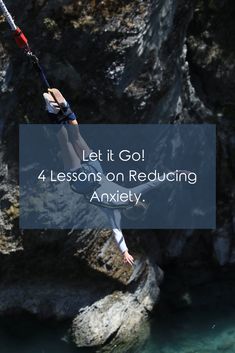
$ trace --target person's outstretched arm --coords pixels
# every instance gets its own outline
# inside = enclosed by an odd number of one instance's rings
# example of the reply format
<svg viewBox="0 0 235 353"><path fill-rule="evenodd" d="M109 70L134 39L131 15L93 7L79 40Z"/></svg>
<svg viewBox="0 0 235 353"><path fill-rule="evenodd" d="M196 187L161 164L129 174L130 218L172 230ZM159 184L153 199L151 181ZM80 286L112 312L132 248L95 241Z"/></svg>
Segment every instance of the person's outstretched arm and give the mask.
<svg viewBox="0 0 235 353"><path fill-rule="evenodd" d="M122 253L124 260L125 263L129 263L131 265L135 264L134 263L134 258L129 253L129 251L126 244L124 236L121 230L121 215L120 210L116 209L103 208L103 210L108 218L110 224L113 232L113 235L121 253Z"/></svg>
<svg viewBox="0 0 235 353"><path fill-rule="evenodd" d="M131 265L135 264L134 263L134 258L129 253L129 251L126 244L122 231L119 229L114 228L113 230L113 234L117 243L118 246L123 255L124 261L125 263L129 263Z"/></svg>

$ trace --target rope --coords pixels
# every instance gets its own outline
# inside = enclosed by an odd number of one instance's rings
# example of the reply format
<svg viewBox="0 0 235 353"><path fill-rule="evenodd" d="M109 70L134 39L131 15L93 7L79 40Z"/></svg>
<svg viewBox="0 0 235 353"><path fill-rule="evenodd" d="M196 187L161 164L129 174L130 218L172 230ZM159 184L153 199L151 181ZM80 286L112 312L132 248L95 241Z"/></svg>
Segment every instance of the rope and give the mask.
<svg viewBox="0 0 235 353"><path fill-rule="evenodd" d="M27 39L20 29L16 25L13 19L6 6L2 0L0 0L0 7L3 13L3 14L11 28L14 33L14 35L16 43L20 48L25 50L25 52L31 60L33 64L34 67L39 74L43 82L47 89L50 89L50 85L47 79L43 68L40 64L39 60L36 55L33 54L28 44L28 40ZM63 115L65 116L65 112L64 108L57 100L53 93L54 92L50 92L54 99L57 103L59 106L61 110Z"/></svg>
<svg viewBox="0 0 235 353"><path fill-rule="evenodd" d="M43 68L40 64L38 57L35 55L34 55L31 51L27 53L28 56L32 62L33 66L38 73L39 73L40 77L44 84L48 91L49 90L50 90L51 86L48 81L45 73ZM58 105L59 106L63 116L66 117L66 109L62 106L64 105L60 104L52 91L50 91L50 95L51 94L55 101Z"/></svg>
<svg viewBox="0 0 235 353"><path fill-rule="evenodd" d="M12 30L15 31L17 30L17 26L16 26L14 21L11 15L7 9L3 1L1 0L0 1L0 8L1 8L4 15Z"/></svg>
<svg viewBox="0 0 235 353"><path fill-rule="evenodd" d="M35 68L38 72L42 80L46 87L46 88L50 88L50 85L47 79L43 69L39 62L39 59L31 52L27 39L22 32L16 25L13 19L6 6L2 0L0 0L0 7L3 13L3 14L11 28L14 32L14 36L17 44L20 48L25 49L25 53L28 55L32 62Z"/></svg>
<svg viewBox="0 0 235 353"><path fill-rule="evenodd" d="M35 55L34 55L31 51L27 53L27 54L30 60L31 60L34 67L39 74L41 78L47 89L51 88L49 83L47 79L43 68L40 64L38 57Z"/></svg>

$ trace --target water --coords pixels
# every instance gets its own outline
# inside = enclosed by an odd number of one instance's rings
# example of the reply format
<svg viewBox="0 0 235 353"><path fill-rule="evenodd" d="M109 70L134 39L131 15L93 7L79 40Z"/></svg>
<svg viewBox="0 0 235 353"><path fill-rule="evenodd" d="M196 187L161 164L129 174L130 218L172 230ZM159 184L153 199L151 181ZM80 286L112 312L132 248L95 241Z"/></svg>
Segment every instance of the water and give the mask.
<svg viewBox="0 0 235 353"><path fill-rule="evenodd" d="M182 279L179 273L172 277L168 278L162 289L162 297L164 297L159 306L155 317L152 321L151 336L145 347L141 353L235 353L235 283L233 274L229 273L208 273L205 269L201 274L195 271L194 275L189 275Z"/></svg>
<svg viewBox="0 0 235 353"><path fill-rule="evenodd" d="M225 310L224 312L218 311L215 309L211 311L206 311L203 309L176 313L164 318L163 316L152 322L152 330L151 337L142 353L218 353L222 352L231 353L235 353L235 313L230 311Z"/></svg>
<svg viewBox="0 0 235 353"><path fill-rule="evenodd" d="M219 281L211 283L200 285L193 289L181 288L180 284L177 289L173 288L161 291L164 298L161 302L151 323L151 336L143 349L139 353L235 353L235 282L231 280L223 282ZM0 353L86 353L91 351L84 349L78 349L68 342L66 335L69 323L60 323L39 321L32 317L26 315L19 317L9 317L0 319Z"/></svg>
<svg viewBox="0 0 235 353"><path fill-rule="evenodd" d="M73 345L68 343L66 334L69 324L67 323L61 323L40 321L29 315L22 315L24 316L1 318L0 321L0 352L3 353L85 353L88 351L84 349L78 349Z"/></svg>

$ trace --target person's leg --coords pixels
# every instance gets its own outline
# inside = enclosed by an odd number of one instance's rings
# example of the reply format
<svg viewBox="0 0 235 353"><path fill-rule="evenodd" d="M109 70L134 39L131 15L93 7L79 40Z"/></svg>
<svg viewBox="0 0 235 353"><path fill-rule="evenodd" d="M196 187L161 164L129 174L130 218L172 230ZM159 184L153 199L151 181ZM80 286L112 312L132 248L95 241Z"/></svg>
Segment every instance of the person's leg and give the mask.
<svg viewBox="0 0 235 353"><path fill-rule="evenodd" d="M159 187L163 185L165 186L168 185L168 186L173 184L169 182L168 182L165 174L164 174L160 176L159 177L156 181L152 181L145 183L139 185L130 189L133 193L139 194L141 193L142 195L146 193L151 190L157 189ZM169 171L168 174L175 175L180 172L180 173L186 177L189 173L190 175L190 171L184 170L177 170L175 171Z"/></svg>
<svg viewBox="0 0 235 353"><path fill-rule="evenodd" d="M158 180L156 181L152 181L138 185L138 186L129 189L134 193L139 194L141 193L142 195L150 191L151 190L156 189L164 183L162 180L162 182Z"/></svg>
<svg viewBox="0 0 235 353"><path fill-rule="evenodd" d="M81 165L81 161L74 148L69 138L68 129L71 127L68 125L74 125L74 128L76 128L77 124L76 116L71 110L68 104L59 90L55 89L51 89L47 91L49 92L43 94L46 104L46 109L53 120L59 124L58 132L57 137L61 150L64 167L66 171L72 171L78 169ZM61 110L62 108L65 114L61 114ZM67 124L64 123L67 122ZM70 128L73 129L73 127Z"/></svg>
<svg viewBox="0 0 235 353"><path fill-rule="evenodd" d="M83 156L83 150L86 157L88 156L91 151L90 149L82 137L80 133L76 115L72 111L68 103L58 89L53 88L53 89L48 90L48 93L44 93L43 95L46 102L46 108L50 115L59 123L66 123L67 127L67 131L66 140L61 136L62 140L70 141L69 149L66 148L66 150L70 151L72 146L80 161L82 160ZM63 110L63 114L61 113Z"/></svg>
<svg viewBox="0 0 235 353"><path fill-rule="evenodd" d="M81 162L73 147L73 146L69 140L68 133L68 132L65 126L63 124L57 134L57 136L61 150L62 157L65 170L73 171L78 169L81 165Z"/></svg>
<svg viewBox="0 0 235 353"><path fill-rule="evenodd" d="M78 122L77 124L73 124L73 126L70 126L68 130L69 130L69 138L72 144L75 151L80 159L81 160L83 160L83 156L88 157L91 152L91 150L81 135L80 132Z"/></svg>

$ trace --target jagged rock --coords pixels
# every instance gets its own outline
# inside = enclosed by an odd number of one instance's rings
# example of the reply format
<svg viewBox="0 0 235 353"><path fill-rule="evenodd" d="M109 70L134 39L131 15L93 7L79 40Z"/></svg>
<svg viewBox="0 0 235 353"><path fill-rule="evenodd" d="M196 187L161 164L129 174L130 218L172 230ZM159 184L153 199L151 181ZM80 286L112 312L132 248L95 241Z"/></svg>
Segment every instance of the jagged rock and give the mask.
<svg viewBox="0 0 235 353"><path fill-rule="evenodd" d="M134 291L118 291L98 301L91 306L81 310L73 322L72 331L72 335L75 342L78 347L88 347L95 346L99 347L108 342L105 346L105 351L112 351L113 348L125 344L126 349L139 335L142 330L142 323L148 319L148 312L152 310L158 299L159 293L159 284L162 278L162 273L160 269L147 262L139 283ZM146 324L145 329L148 328Z"/></svg>
<svg viewBox="0 0 235 353"><path fill-rule="evenodd" d="M234 109L235 66L234 38L235 34L234 27L234 14L235 8L233 0L227 0L222 2L214 0L209 3L205 1L197 1L196 6L194 19L190 27L190 34L188 38L188 43L190 55L191 71L193 74L193 81L198 89L201 99L218 109L222 109L226 107L231 111Z"/></svg>

